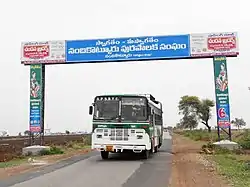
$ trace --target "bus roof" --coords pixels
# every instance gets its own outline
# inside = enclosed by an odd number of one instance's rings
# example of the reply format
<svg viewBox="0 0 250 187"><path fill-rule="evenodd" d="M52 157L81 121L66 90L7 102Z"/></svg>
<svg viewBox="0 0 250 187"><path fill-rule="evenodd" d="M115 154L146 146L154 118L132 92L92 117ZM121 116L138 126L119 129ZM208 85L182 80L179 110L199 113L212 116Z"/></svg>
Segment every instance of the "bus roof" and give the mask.
<svg viewBox="0 0 250 187"><path fill-rule="evenodd" d="M144 96L141 94L101 94L103 95L99 95L96 97L100 96L98 97L103 96L108 96L106 97L111 96Z"/></svg>
<svg viewBox="0 0 250 187"><path fill-rule="evenodd" d="M150 100L155 100L155 96L154 98L151 94L101 94L103 95L99 95L95 97L105 97L103 96L107 97L112 96L112 97L116 96L120 97L118 96L124 96L127 97L125 96L132 97L130 96L135 97L145 97L149 99Z"/></svg>
<svg viewBox="0 0 250 187"><path fill-rule="evenodd" d="M114 96L119 97L143 97L147 99L148 99L148 101L151 105L151 106L159 109L161 108L159 108L157 103L155 103L156 99L155 101L155 97L154 97L150 94L101 94L103 95L99 95L94 98L99 97L116 97Z"/></svg>

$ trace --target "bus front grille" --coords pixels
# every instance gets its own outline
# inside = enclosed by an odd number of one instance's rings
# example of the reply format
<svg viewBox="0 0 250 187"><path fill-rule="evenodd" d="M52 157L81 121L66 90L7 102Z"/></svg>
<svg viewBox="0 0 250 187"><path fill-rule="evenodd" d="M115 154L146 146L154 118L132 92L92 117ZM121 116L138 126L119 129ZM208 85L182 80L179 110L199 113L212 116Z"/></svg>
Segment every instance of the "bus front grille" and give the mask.
<svg viewBox="0 0 250 187"><path fill-rule="evenodd" d="M128 141L128 129L114 128L116 129L111 129L111 135L110 140L123 141Z"/></svg>

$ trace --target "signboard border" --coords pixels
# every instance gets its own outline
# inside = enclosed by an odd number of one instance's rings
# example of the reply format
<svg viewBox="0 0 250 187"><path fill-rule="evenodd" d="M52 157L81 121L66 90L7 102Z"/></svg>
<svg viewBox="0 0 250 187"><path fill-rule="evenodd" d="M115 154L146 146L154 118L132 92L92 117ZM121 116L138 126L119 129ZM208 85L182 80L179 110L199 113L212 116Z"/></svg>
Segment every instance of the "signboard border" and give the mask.
<svg viewBox="0 0 250 187"><path fill-rule="evenodd" d="M151 36L147 35L143 36L123 37L116 37L110 38L112 37L104 38L83 39L79 40L61 40L41 41L26 41L22 42L21 47L21 53L23 52L23 48L22 47L23 43L40 43L62 41L64 42L64 48L65 46L64 55L65 55L64 59L56 60L50 60L48 59L44 60L38 59L40 60L23 60L21 56L21 64L27 65L38 64L51 65L64 64L85 63L98 63L119 62L140 61L162 60L171 60L184 59L213 58L217 56L233 57L237 57L239 54L239 43L238 32L233 31L235 32L224 32L202 33L193 33L193 36L194 35L201 34L199 35L206 34L204 35L209 34L230 33L235 33L236 35L236 39L237 51L235 52L227 53L229 52L218 53L200 54L194 55L196 54L192 54L191 47L192 43L191 42L191 36L192 34L180 34L176 35L172 34L168 35L159 35ZM71 60L67 61L68 56L67 51L67 43L73 41L90 41L97 40L95 41L102 40L124 39L128 39L130 38L134 39L138 38L163 37L177 37L179 36L188 36L189 38L189 55L187 56L178 56L154 57L150 58L146 57L136 58L131 58L127 59L123 58L112 59L92 60L83 60L77 61Z"/></svg>

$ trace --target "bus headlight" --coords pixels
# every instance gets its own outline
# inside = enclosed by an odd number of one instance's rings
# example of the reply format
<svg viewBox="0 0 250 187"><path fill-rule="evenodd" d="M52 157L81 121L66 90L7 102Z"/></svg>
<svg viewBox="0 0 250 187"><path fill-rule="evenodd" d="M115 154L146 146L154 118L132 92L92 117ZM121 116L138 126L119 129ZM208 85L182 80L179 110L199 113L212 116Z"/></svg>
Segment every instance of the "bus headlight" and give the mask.
<svg viewBox="0 0 250 187"><path fill-rule="evenodd" d="M97 137L98 138L102 138L102 135L98 134Z"/></svg>
<svg viewBox="0 0 250 187"><path fill-rule="evenodd" d="M103 129L96 129L97 134L98 133L102 133L103 131Z"/></svg>
<svg viewBox="0 0 250 187"><path fill-rule="evenodd" d="M137 135L137 139L142 139L143 137L143 135Z"/></svg>

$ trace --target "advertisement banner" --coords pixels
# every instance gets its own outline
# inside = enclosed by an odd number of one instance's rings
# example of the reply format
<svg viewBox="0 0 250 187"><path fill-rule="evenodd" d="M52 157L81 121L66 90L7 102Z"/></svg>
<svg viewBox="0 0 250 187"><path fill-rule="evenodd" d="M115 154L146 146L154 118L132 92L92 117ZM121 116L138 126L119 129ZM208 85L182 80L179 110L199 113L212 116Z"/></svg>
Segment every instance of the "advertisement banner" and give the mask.
<svg viewBox="0 0 250 187"><path fill-rule="evenodd" d="M238 37L236 32L225 32L223 33L218 33L194 34L190 34L190 41L191 57L198 57L227 56L235 56L239 55L239 48Z"/></svg>
<svg viewBox="0 0 250 187"><path fill-rule="evenodd" d="M33 64L50 64L65 63L65 41L47 41L43 42L23 42L21 45L21 63L26 64L24 65Z"/></svg>
<svg viewBox="0 0 250 187"><path fill-rule="evenodd" d="M43 97L42 96L43 92L42 94L43 76L42 67L41 63L36 65L30 65L30 131L33 133L37 133L41 131L41 119L42 101Z"/></svg>
<svg viewBox="0 0 250 187"><path fill-rule="evenodd" d="M214 67L214 71L215 91L216 101L217 121L217 125L222 128L229 128L230 126L230 109L229 100L228 83L227 68L226 57L214 57L213 63Z"/></svg>
<svg viewBox="0 0 250 187"><path fill-rule="evenodd" d="M66 63L83 62L99 62L110 61L143 60L181 58L190 57L189 35L176 35L174 36L141 37L119 38L112 39L82 40L76 40L66 41Z"/></svg>
<svg viewBox="0 0 250 187"><path fill-rule="evenodd" d="M34 133L38 133L41 132L41 101L37 100L34 100L30 101L30 132Z"/></svg>

